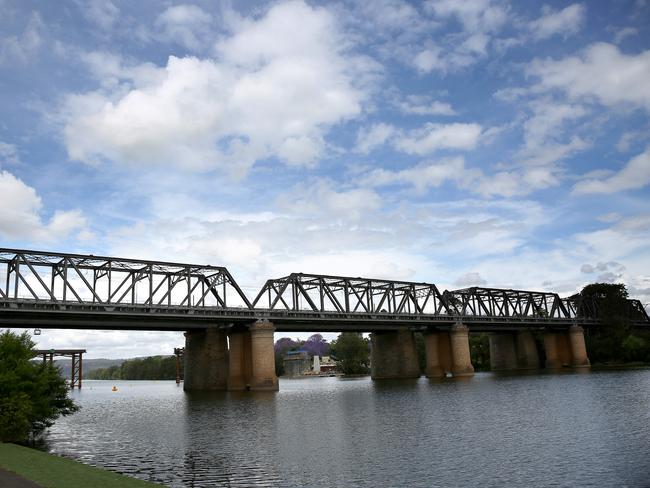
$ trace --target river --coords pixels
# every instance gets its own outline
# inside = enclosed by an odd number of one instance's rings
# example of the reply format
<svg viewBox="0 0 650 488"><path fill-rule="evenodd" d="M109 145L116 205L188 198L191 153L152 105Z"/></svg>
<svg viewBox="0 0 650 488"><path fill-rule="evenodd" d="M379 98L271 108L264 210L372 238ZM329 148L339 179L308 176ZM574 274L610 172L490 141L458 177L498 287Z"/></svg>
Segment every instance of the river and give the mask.
<svg viewBox="0 0 650 488"><path fill-rule="evenodd" d="M328 378L281 380L279 393L229 393L187 394L172 381L86 381L82 390L71 394L82 407L79 413L58 420L46 436L46 448L51 452L173 487L258 486L287 487L522 487L650 487L650 369L513 376L480 373L468 380L372 382L369 378L348 379Z"/></svg>

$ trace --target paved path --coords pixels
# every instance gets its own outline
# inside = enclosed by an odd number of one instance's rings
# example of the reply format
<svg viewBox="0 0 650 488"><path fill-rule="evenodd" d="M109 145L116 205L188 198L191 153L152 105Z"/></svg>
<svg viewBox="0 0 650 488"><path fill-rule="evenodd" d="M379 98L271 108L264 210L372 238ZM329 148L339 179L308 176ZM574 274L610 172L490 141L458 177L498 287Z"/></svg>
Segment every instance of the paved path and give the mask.
<svg viewBox="0 0 650 488"><path fill-rule="evenodd" d="M4 469L0 467L0 487L5 488L42 488L42 486L32 481L26 479L18 475Z"/></svg>

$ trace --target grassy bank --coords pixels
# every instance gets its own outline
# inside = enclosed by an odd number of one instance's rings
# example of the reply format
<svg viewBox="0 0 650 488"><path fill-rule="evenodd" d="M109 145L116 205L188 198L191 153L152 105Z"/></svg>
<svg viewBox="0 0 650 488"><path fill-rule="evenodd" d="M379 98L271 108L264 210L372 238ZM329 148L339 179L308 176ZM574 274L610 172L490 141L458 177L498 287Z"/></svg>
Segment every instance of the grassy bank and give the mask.
<svg viewBox="0 0 650 488"><path fill-rule="evenodd" d="M11 444L0 443L0 467L8 470L48 488L85 488L89 487L98 488L110 487L125 488L142 488L160 486L156 484L142 481L64 458L48 454L38 450Z"/></svg>

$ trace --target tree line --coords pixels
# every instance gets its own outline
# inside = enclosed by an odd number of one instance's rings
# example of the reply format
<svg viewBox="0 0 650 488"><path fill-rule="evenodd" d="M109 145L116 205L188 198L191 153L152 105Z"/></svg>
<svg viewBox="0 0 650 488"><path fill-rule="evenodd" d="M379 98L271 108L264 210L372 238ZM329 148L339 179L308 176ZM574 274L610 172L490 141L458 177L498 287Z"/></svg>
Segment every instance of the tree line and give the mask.
<svg viewBox="0 0 650 488"><path fill-rule="evenodd" d="M153 356L151 357L140 358L125 360L120 366L116 365L106 368L100 368L89 372L84 375L86 379L103 380L171 380L176 378L176 360L175 356Z"/></svg>

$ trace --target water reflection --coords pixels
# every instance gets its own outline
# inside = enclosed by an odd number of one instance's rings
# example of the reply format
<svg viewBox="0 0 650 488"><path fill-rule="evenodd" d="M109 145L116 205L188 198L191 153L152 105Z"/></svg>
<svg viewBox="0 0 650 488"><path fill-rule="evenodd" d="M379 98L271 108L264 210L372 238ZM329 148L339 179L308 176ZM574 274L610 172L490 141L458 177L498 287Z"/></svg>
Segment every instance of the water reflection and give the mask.
<svg viewBox="0 0 650 488"><path fill-rule="evenodd" d="M368 378L281 380L280 392L239 392L185 393L172 382L118 382L118 392L111 394L109 382L89 381L74 395L83 407L78 414L58 421L47 438L49 450L144 479L160 482L172 487L253 486L299 487L304 486L614 486L647 487L650 473L650 370L584 374L502 375L479 373L473 379L371 382Z"/></svg>

